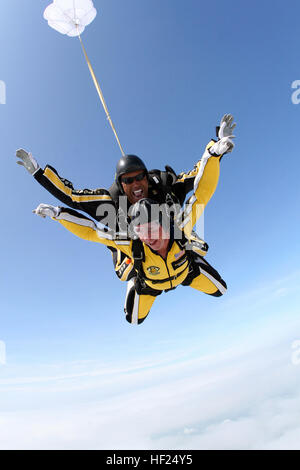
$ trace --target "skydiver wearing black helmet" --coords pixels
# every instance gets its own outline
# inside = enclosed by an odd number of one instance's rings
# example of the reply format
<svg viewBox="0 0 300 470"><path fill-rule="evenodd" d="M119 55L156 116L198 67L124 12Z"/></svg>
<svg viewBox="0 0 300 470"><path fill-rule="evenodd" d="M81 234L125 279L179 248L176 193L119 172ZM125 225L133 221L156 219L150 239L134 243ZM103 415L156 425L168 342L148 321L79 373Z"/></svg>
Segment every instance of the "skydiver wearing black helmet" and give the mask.
<svg viewBox="0 0 300 470"><path fill-rule="evenodd" d="M42 185L55 197L70 207L87 213L100 223L104 217L101 208L104 204L108 206L113 206L118 215L118 220L127 220L130 206L140 200L149 197L157 202L182 206L187 194L193 189L197 171L197 163L191 171L177 175L171 167L167 166L165 171L155 170L148 171L146 166L140 158L134 155L125 155L121 157L116 166L115 181L108 190L103 188L75 190L71 181L61 177L52 166L46 165L45 170L41 169L37 162L32 155L23 149L18 149L16 155L19 159L17 163L24 166L35 179ZM120 280L127 281L136 275L127 258L121 251L111 247L115 271ZM218 141L211 140L206 147L219 151L216 146L221 142L229 139L232 135L234 127L233 118L230 114L225 114L217 130ZM126 207L122 208L119 203L121 195L126 198ZM225 152L231 152L233 144ZM204 252L206 246L203 241ZM203 242L198 240L198 244Z"/></svg>
<svg viewBox="0 0 300 470"><path fill-rule="evenodd" d="M170 220L169 230L165 225L160 215L153 218L152 206L157 205L156 201L145 197L134 203L130 212L130 224L136 237L118 238L118 234L111 231L101 230L93 221L73 210L44 204L40 204L34 212L43 217L49 216L58 221L71 232L84 239L97 242L121 251L129 260L135 274L128 282L124 309L127 321L134 324L141 324L148 315L156 297L164 291L172 290L179 285L188 286L218 298L226 292L227 287L225 282L214 268L204 260L203 254L197 252L197 247L189 244L193 227L216 189L219 177L219 167L222 156L227 153L231 152L234 146L232 133L220 138L218 142L208 144L204 153L195 168L194 191L181 213L174 220ZM174 236L174 226L176 222L182 234L180 238ZM132 178L141 175L138 179L143 180L142 172L135 174L127 177ZM165 203L166 215L169 218L169 212ZM127 183L133 184L134 180L127 180Z"/></svg>

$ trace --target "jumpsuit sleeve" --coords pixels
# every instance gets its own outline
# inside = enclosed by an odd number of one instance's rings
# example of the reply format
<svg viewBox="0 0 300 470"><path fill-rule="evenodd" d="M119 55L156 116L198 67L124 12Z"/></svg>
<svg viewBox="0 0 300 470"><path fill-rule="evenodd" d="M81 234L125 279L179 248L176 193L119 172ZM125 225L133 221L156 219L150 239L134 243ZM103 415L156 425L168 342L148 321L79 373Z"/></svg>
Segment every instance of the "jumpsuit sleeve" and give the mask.
<svg viewBox="0 0 300 470"><path fill-rule="evenodd" d="M114 203L108 191L102 188L92 189L82 189L78 190L74 189L72 182L60 176L54 168L49 165L47 165L44 170L40 169L34 174L34 178L48 191L56 198L65 204L72 208L80 210L87 213L95 219L101 221L106 215L103 204L106 204L106 209L110 210L110 206L114 206Z"/></svg>
<svg viewBox="0 0 300 470"><path fill-rule="evenodd" d="M198 163L196 164L195 164L193 169L187 172L181 172L177 177L177 178L173 184L172 188L179 199L183 199L184 201L185 196L191 191L192 191L194 187L194 182L197 174L198 172ZM216 141L212 139L207 146L208 147L212 146Z"/></svg>
<svg viewBox="0 0 300 470"><path fill-rule="evenodd" d="M57 221L76 236L88 241L97 242L121 251L130 258L132 258L132 240L128 239L117 239L115 236L113 231L104 228L100 229L93 220L90 219L74 210L65 208L61 208L61 212L57 217L52 219Z"/></svg>
<svg viewBox="0 0 300 470"><path fill-rule="evenodd" d="M186 237L189 238L195 224L202 214L205 207L214 193L218 184L220 168L220 161L223 155L216 156L209 153L209 149L214 143L214 141L210 141L206 148L202 157L195 166L195 170L193 186L193 194L188 200L180 214L179 221L179 228L184 231Z"/></svg>

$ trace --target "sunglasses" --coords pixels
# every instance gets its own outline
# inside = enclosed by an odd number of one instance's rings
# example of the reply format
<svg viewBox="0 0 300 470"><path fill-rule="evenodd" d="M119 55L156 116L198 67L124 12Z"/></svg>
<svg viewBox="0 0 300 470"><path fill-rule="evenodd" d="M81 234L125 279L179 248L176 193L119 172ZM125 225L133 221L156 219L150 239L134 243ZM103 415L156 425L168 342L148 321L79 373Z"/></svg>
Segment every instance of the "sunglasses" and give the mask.
<svg viewBox="0 0 300 470"><path fill-rule="evenodd" d="M145 178L146 174L146 171L142 171L144 172L137 174L139 175L129 177L125 177L121 178L121 182L127 185L129 185L133 183L135 181L141 181Z"/></svg>

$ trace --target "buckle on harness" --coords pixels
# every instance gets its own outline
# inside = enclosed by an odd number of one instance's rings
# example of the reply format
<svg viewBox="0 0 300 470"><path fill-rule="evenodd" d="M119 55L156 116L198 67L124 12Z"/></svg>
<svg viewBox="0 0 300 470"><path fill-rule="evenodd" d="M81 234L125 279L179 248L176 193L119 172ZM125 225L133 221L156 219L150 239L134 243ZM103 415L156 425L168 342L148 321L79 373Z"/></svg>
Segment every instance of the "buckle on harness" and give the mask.
<svg viewBox="0 0 300 470"><path fill-rule="evenodd" d="M139 261L144 259L143 253L141 253L138 255L134 254L134 260L139 260Z"/></svg>

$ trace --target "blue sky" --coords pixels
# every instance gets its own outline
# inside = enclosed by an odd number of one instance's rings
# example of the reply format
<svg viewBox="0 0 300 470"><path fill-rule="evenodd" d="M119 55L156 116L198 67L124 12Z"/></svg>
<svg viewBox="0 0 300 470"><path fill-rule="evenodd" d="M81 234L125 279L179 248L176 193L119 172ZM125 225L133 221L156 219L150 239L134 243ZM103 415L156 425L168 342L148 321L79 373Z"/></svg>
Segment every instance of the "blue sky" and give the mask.
<svg viewBox="0 0 300 470"><path fill-rule="evenodd" d="M183 287L157 298L148 319L136 329L124 320L123 304L126 286L115 277L108 249L76 238L52 221L40 219L31 212L40 203L57 203L23 168L15 165L15 149L22 147L32 152L42 167L49 163L78 188L110 187L120 153L91 80L78 39L66 37L51 29L41 15L50 1L10 1L1 6L0 30L2 47L0 53L0 80L6 84L6 104L0 104L1 138L1 183L6 200L2 207L1 254L2 264L0 310L0 339L6 346L6 365L0 365L1 415L11 433L0 430L2 448L111 448L142 447L219 448L299 446L289 435L299 431L293 419L299 398L299 367L291 363L292 342L300 338L299 303L299 174L298 137L300 106L292 103L292 81L299 79L298 26L299 2L254 1L246 4L238 1L216 2L165 0L95 0L98 15L82 36L125 151L141 156L149 168L162 168L168 163L178 172L191 169L200 157L223 114L232 112L236 121L236 146L232 154L223 158L219 185L205 212L205 238L210 247L207 259L221 274L229 286L225 297L217 300ZM204 421L201 401L210 399L198 382L209 372L218 403L218 413L210 405ZM132 415L132 440L126 440L127 408L132 401L139 403L140 416ZM91 415L97 410L87 439L81 433L86 410ZM259 400L261 413L252 415L253 423L245 421L245 408L251 409ZM119 433L100 431L109 415ZM246 385L262 375L261 387L246 394ZM223 376L220 371L230 366L233 354L237 365L234 373ZM285 410L278 422L267 429L264 424L277 416L275 409ZM225 418L235 423L233 432L221 431ZM279 362L284 380L279 379L272 357ZM276 394L276 407L268 384L274 379ZM216 391L223 387L233 396L231 401ZM157 413L161 425L144 423ZM169 415L161 409L171 395ZM158 407L149 411L152 392ZM179 406L188 408L177 417L175 411ZM27 430L14 438L17 429ZM255 438L259 426L261 439ZM291 401L284 407L287 395Z"/></svg>

